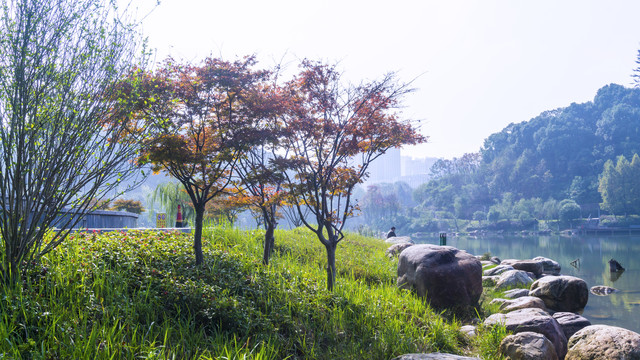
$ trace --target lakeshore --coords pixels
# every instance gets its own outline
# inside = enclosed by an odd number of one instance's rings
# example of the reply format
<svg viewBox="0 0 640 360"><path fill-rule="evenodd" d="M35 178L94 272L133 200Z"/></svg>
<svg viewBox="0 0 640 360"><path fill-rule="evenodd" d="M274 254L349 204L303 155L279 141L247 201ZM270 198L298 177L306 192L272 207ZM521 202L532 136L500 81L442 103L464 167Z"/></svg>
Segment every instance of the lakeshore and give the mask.
<svg viewBox="0 0 640 360"><path fill-rule="evenodd" d="M539 256L551 258L560 263L562 267L561 274L575 276L585 280L590 287L604 285L616 288L619 292L606 296L590 296L589 301L582 315L595 324L604 324L622 327L640 333L640 284L636 281L640 274L640 260L636 254L640 254L640 235L619 234L581 235L568 236L554 235L495 235L488 236L448 236L447 244L477 255L488 253L501 259L529 259ZM620 262L627 269L620 274L610 272L608 261L613 258ZM413 239L420 243L440 244L437 237Z"/></svg>

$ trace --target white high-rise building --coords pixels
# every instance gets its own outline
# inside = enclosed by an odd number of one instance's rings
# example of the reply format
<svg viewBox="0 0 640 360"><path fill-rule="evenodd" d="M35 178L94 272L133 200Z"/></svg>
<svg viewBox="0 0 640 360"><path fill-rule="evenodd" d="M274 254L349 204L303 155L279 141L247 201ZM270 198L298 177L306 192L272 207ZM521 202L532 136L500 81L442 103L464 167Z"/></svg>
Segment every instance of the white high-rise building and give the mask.
<svg viewBox="0 0 640 360"><path fill-rule="evenodd" d="M370 183L394 182L401 177L401 160L400 149L392 148L387 151L387 152L376 159L368 167L369 177L366 182Z"/></svg>
<svg viewBox="0 0 640 360"><path fill-rule="evenodd" d="M372 162L369 167L369 176L365 183L368 185L378 183L391 183L401 181L408 183L411 187L416 187L428 181L431 167L439 158L417 158L406 156L401 156L400 150L395 148L389 150L383 155Z"/></svg>

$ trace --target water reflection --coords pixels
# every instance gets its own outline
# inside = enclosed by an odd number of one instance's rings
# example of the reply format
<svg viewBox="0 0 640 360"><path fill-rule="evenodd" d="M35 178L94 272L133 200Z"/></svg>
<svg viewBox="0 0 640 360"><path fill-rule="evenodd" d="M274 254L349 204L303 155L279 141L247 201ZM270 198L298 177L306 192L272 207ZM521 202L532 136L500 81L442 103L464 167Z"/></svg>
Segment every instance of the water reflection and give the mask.
<svg viewBox="0 0 640 360"><path fill-rule="evenodd" d="M610 278L611 282L614 282L618 280L624 272L625 271L624 269L622 270L611 272L610 270L609 276L609 280Z"/></svg>
<svg viewBox="0 0 640 360"><path fill-rule="evenodd" d="M618 326L640 332L640 264L640 235L600 235L564 237L560 236L517 236L497 235L482 237L448 237L447 244L477 255L489 253L502 259L531 259L538 256L549 257L562 265L562 274L580 277L586 281L589 288L601 285L615 287L619 292L604 296L591 296L583 314L587 318L594 324L604 324ZM627 271L610 272L609 259L616 259ZM438 244L439 240L437 235L431 238L415 239L417 242Z"/></svg>

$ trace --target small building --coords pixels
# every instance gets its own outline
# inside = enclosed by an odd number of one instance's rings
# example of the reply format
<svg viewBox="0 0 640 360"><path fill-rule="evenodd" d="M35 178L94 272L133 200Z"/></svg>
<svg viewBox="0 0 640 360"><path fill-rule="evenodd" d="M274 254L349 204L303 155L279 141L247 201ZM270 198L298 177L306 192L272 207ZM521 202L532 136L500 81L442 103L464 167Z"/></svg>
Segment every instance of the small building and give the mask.
<svg viewBox="0 0 640 360"><path fill-rule="evenodd" d="M84 215L80 215L81 217L74 227L80 229L101 229L136 228L139 215L137 214L124 211L95 210ZM65 221L66 217L70 216L71 212L67 211L60 215L52 225L54 227L60 227Z"/></svg>

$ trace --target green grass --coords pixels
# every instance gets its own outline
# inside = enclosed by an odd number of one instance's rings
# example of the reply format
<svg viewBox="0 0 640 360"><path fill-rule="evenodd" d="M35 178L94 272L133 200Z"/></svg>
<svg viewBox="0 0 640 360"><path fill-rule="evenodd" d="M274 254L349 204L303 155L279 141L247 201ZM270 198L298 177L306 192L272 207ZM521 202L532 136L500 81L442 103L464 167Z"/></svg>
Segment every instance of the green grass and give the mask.
<svg viewBox="0 0 640 360"><path fill-rule="evenodd" d="M205 265L194 267L191 235L178 233L134 232L79 235L71 238L26 271L21 286L0 288L0 359L363 359L389 359L404 353L437 351L469 355L485 354L501 335L500 330L482 330L479 340L470 341L459 334L460 323L455 315L437 313L409 291L399 290L395 283L397 262L384 256L387 245L382 241L349 234L337 249L337 285L333 292L326 291L325 250L312 233L303 230L277 231L275 248L270 266L261 265L263 232L219 226L205 229L204 242Z"/></svg>

